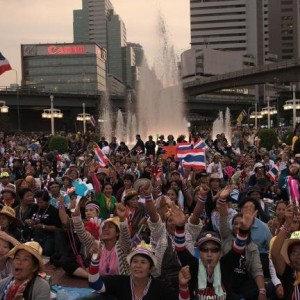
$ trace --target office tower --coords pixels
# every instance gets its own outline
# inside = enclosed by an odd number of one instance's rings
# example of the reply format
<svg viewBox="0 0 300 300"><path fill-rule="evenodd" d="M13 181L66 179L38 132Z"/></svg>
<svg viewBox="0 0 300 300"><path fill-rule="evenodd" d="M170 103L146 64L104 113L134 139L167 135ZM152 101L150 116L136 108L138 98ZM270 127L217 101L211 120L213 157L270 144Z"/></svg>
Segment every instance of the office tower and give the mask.
<svg viewBox="0 0 300 300"><path fill-rule="evenodd" d="M282 60L296 58L300 57L300 4L299 0L278 0L276 1L269 1L269 41L270 53L276 56L278 60Z"/></svg>
<svg viewBox="0 0 300 300"><path fill-rule="evenodd" d="M118 15L112 15L107 22L108 44L108 70L109 74L112 74L122 80L123 80L123 52L122 48L126 46L126 29L124 23Z"/></svg>
<svg viewBox="0 0 300 300"><path fill-rule="evenodd" d="M107 21L109 17L113 14L113 7L110 0L82 0L82 10L73 10L73 27L74 43L83 42L94 42L107 49L108 44L107 37Z"/></svg>
<svg viewBox="0 0 300 300"><path fill-rule="evenodd" d="M196 54L207 49L211 49L225 51L234 51L235 55L248 56L254 57L255 63L259 65L264 63L265 57L268 52L268 0L263 0L190 0L191 38L191 46L196 50Z"/></svg>

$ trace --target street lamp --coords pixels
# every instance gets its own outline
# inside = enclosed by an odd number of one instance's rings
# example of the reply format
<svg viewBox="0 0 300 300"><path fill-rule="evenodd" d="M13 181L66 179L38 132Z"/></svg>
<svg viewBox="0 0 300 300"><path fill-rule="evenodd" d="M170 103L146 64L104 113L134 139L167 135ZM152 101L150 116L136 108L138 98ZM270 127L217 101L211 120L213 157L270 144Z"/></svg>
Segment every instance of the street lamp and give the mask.
<svg viewBox="0 0 300 300"><path fill-rule="evenodd" d="M91 119L91 118L90 114L86 113L85 110L85 103L82 103L83 111L83 113L82 114L78 114L77 117L77 121L82 121L83 123L83 132L85 135L86 131L86 121L90 121Z"/></svg>
<svg viewBox="0 0 300 300"><path fill-rule="evenodd" d="M0 99L0 104L1 104L0 108L0 112L3 113L8 113L9 109L9 108L10 107L6 106L6 102L1 100Z"/></svg>
<svg viewBox="0 0 300 300"><path fill-rule="evenodd" d="M287 100L285 105L283 106L284 108L284 110L293 110L293 128L297 127L296 126L296 121L297 123L296 116L296 110L299 109L300 109L300 100L298 99L296 99L296 92L295 94L296 86L294 85L292 86L293 92L293 99L291 100Z"/></svg>
<svg viewBox="0 0 300 300"><path fill-rule="evenodd" d="M272 127L271 126L271 123L270 118L271 120L271 115L277 114L277 110L276 107L272 106L271 108L270 103L270 99L268 95L267 100L267 107L262 108L261 114L263 115L267 115L268 117L268 128Z"/></svg>
<svg viewBox="0 0 300 300"><path fill-rule="evenodd" d="M63 118L63 114L60 109L55 109L53 106L53 102L54 96L52 95L50 95L50 99L51 105L50 109L44 109L42 114L42 118L52 119L51 120L51 135L53 135L55 134L54 123L54 118Z"/></svg>

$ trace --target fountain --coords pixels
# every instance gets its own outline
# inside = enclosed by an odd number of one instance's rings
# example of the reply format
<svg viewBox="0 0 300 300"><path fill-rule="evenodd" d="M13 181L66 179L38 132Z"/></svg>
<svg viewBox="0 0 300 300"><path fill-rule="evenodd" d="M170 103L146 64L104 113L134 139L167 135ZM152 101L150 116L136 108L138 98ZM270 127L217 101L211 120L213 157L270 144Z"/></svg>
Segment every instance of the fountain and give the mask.
<svg viewBox="0 0 300 300"><path fill-rule="evenodd" d="M131 126L137 130L145 140L151 134L155 139L161 134L167 135L172 134L175 138L181 134L187 135L187 124L184 120L183 90L179 77L174 50L169 41L165 21L159 12L158 33L158 37L159 43L153 71L148 65L145 57L141 67L139 84L138 89L137 126Z"/></svg>
<svg viewBox="0 0 300 300"><path fill-rule="evenodd" d="M103 98L102 96L102 112L99 113L99 115L103 117L99 119L103 120L102 121L101 127L100 131L107 141L111 141L112 135L112 129L111 110L110 103L108 94L106 93L105 93Z"/></svg>
<svg viewBox="0 0 300 300"><path fill-rule="evenodd" d="M225 116L225 120L222 111L219 111L219 113L218 117L213 123L212 134L212 138L215 139L216 139L217 134L219 134L224 133L227 140L230 145L231 143L231 139L232 133L231 126L230 111L228 107L226 109Z"/></svg>
<svg viewBox="0 0 300 300"><path fill-rule="evenodd" d="M124 127L124 121L122 112L119 108L117 115L117 119L116 126L115 136L117 137L118 141L124 141L125 136Z"/></svg>

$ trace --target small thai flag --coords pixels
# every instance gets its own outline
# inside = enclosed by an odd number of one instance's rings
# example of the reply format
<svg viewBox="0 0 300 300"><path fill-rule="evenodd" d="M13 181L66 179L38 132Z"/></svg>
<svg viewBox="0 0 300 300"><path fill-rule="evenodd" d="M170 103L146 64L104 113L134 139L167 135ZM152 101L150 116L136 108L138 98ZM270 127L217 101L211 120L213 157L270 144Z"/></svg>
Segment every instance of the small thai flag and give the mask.
<svg viewBox="0 0 300 300"><path fill-rule="evenodd" d="M0 75L7 71L11 70L12 69L10 64L7 59L3 56L1 52L0 53Z"/></svg>
<svg viewBox="0 0 300 300"><path fill-rule="evenodd" d="M267 172L268 177L269 177L272 182L276 182L278 178L279 174L279 166L276 164L275 164L272 169Z"/></svg>
<svg viewBox="0 0 300 300"><path fill-rule="evenodd" d="M110 162L106 155L104 155L102 151L98 145L96 143L94 146L94 151L97 158L99 162L100 166L104 167L109 165L110 163Z"/></svg>
<svg viewBox="0 0 300 300"><path fill-rule="evenodd" d="M90 123L92 127L96 127L96 121L94 117L95 116L91 116L90 119Z"/></svg>

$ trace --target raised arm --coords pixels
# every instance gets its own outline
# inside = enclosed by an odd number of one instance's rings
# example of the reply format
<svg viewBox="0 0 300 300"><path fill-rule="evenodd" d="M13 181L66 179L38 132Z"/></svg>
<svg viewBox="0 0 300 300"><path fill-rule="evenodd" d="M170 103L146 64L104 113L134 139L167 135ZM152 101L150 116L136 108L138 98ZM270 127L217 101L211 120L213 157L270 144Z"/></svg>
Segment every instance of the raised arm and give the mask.
<svg viewBox="0 0 300 300"><path fill-rule="evenodd" d="M289 228L292 223L293 217L293 208L291 204L290 204L286 207L285 214L285 221L283 225L281 226L279 231L273 243L271 250L271 258L272 260L277 273L280 277L284 273L286 266L284 259L281 255L281 248L285 239L289 237Z"/></svg>
<svg viewBox="0 0 300 300"><path fill-rule="evenodd" d="M125 254L129 254L131 250L131 242L126 215L127 214L125 206L121 203L117 203L116 206L116 212L120 219L120 232L119 243L122 250Z"/></svg>
<svg viewBox="0 0 300 300"><path fill-rule="evenodd" d="M145 199L145 206L150 218L150 221L153 223L157 223L159 220L159 215L154 205L152 193L152 187L150 182L140 188L141 196L143 196Z"/></svg>
<svg viewBox="0 0 300 300"><path fill-rule="evenodd" d="M198 225L200 221L200 216L204 209L206 201L209 188L207 185L201 184L199 192L200 192L200 196L196 199L197 202L192 215L189 220L191 224Z"/></svg>

